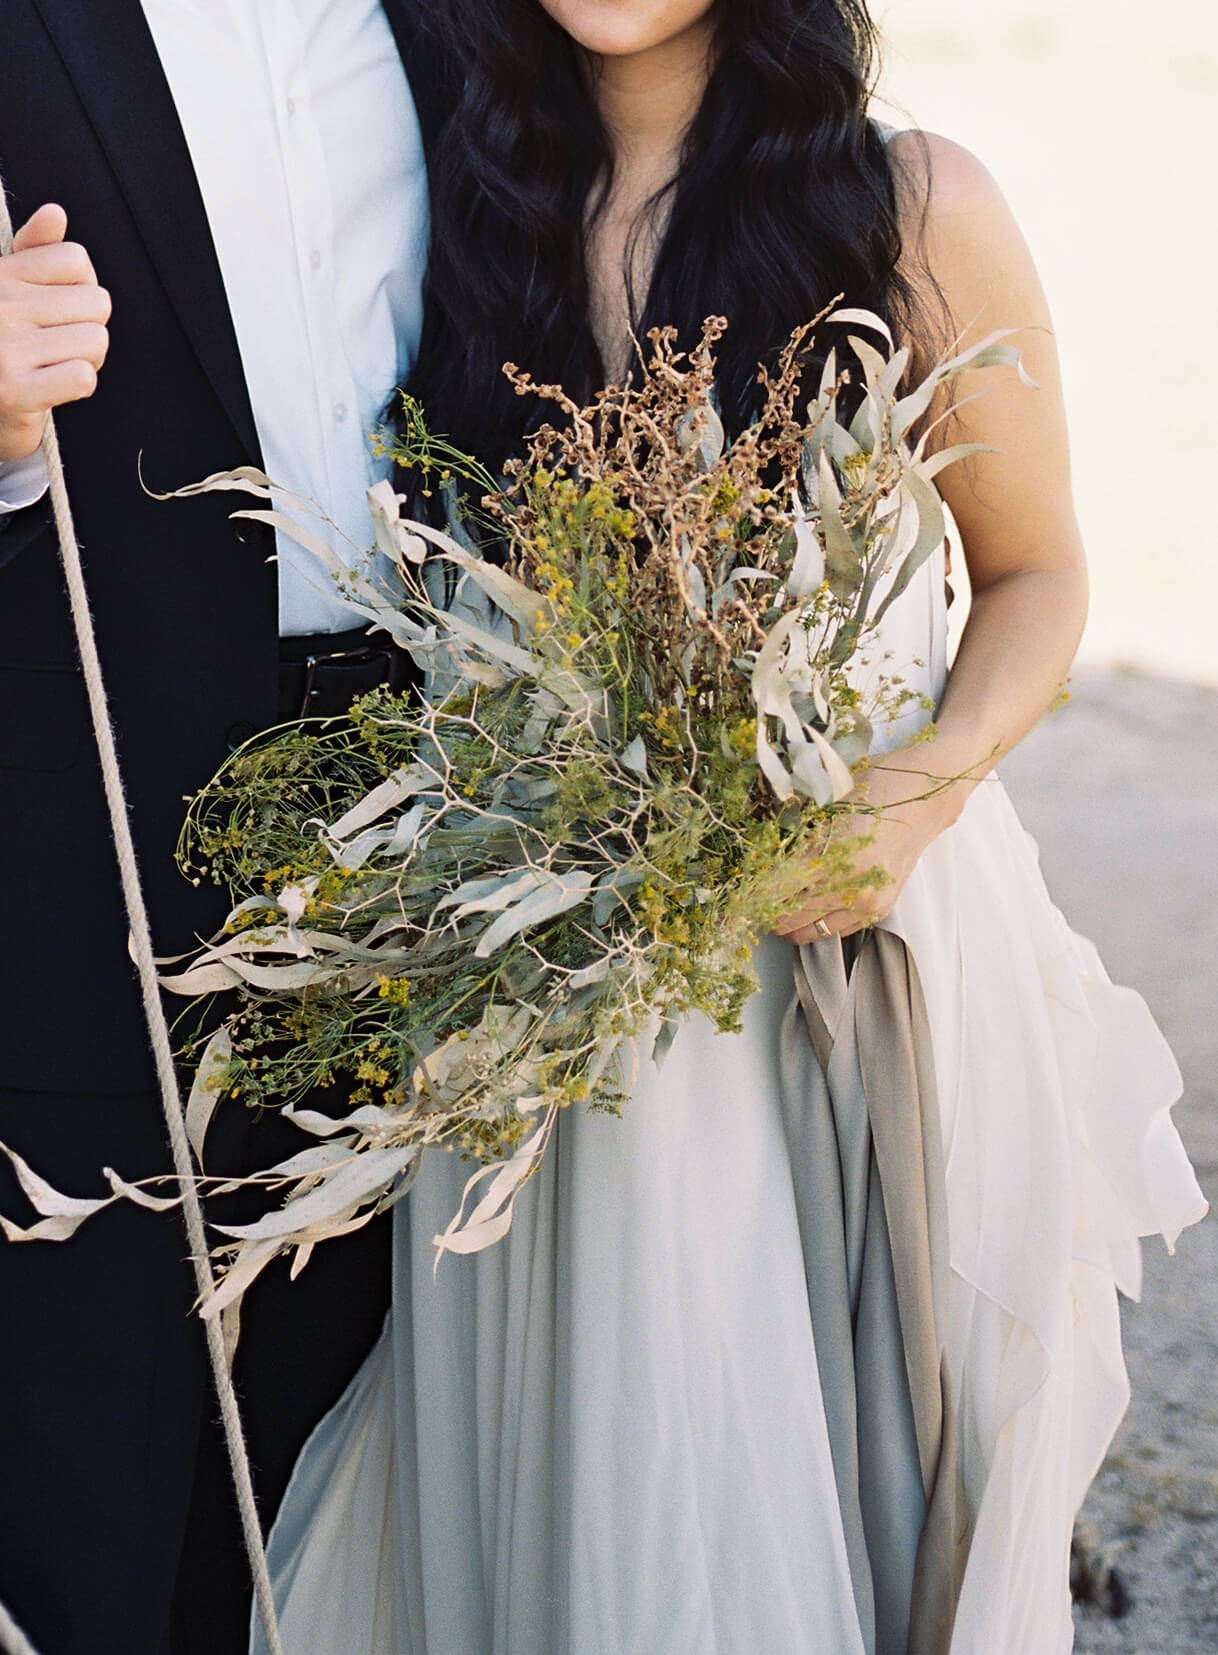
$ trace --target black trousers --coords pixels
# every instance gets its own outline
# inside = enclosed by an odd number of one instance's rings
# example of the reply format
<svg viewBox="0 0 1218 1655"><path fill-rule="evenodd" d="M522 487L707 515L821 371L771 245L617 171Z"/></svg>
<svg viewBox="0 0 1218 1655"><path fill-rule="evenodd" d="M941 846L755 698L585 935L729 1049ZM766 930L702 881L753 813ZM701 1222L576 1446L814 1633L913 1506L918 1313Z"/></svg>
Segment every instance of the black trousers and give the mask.
<svg viewBox="0 0 1218 1655"><path fill-rule="evenodd" d="M0 1597L43 1655L246 1655L250 1586L201 1327L191 1312L193 1285L180 1216L153 1214L120 1204L91 1220L67 1243L0 1244ZM388 1219L319 1249L295 1284L279 1260L246 1297L236 1373L264 1528L272 1520L299 1449L312 1427L341 1393L378 1334L390 1298ZM0 1138L67 1194L105 1193L98 1169L109 1164L131 1179L168 1168L159 1100L146 1094L88 1097L0 1090ZM215 1170L236 1170L303 1147L303 1134L273 1116L254 1122L236 1104L217 1117L207 1155ZM33 1217L5 1162L0 1167L0 1211L22 1223Z"/></svg>

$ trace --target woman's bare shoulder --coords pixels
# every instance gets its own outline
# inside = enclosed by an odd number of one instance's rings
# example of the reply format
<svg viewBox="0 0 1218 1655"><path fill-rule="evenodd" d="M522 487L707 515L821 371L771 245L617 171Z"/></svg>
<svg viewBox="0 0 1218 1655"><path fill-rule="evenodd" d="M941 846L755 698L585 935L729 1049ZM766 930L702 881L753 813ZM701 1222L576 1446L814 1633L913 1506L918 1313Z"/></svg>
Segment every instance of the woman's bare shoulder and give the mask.
<svg viewBox="0 0 1218 1655"><path fill-rule="evenodd" d="M998 218L1010 219L1010 210L995 179L979 157L962 144L936 133L915 129L890 132L886 145L902 218L914 217L921 227L948 220L973 219L983 226Z"/></svg>
<svg viewBox="0 0 1218 1655"><path fill-rule="evenodd" d="M906 274L915 282L928 269L959 323L1042 327L1047 324L1047 308L1027 245L1001 189L984 163L968 148L938 134L912 129L891 134L887 145L897 198L902 237L907 249Z"/></svg>

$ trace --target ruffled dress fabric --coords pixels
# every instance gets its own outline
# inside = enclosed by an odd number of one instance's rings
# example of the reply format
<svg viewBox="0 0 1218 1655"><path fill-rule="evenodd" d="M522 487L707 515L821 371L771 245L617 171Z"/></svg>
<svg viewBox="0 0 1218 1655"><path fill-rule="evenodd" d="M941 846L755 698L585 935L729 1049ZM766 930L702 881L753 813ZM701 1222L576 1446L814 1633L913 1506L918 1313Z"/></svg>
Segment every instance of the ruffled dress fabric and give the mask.
<svg viewBox="0 0 1218 1655"><path fill-rule="evenodd" d="M568 1111L504 1241L481 1255L445 1258L433 1280L432 1238L451 1217L469 1168L438 1153L396 1214L394 1305L380 1344L306 1447L269 1541L286 1647L327 1655L1060 1655L1073 1644L1067 1563L1073 1518L1128 1401L1115 1291L1139 1292L1141 1235L1175 1236L1206 1209L1169 1114L1181 1087L1176 1065L1139 996L1111 984L1091 946L1072 933L1047 896L1032 847L995 777L926 852L881 931L852 948L763 940L755 957L762 984L736 1036L691 1019L658 1069L645 1052L624 1117ZM946 676L942 558L931 560L888 614L882 644L933 702ZM888 746L907 740L917 717L888 731Z"/></svg>

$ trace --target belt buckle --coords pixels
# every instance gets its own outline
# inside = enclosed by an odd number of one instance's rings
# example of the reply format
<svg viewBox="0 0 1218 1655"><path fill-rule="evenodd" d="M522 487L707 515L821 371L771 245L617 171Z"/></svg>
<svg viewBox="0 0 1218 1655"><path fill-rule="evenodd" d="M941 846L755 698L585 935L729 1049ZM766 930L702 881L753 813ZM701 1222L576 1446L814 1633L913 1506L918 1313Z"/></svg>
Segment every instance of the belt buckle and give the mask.
<svg viewBox="0 0 1218 1655"><path fill-rule="evenodd" d="M305 657L304 667L305 667L301 697L299 717L303 718L308 716L308 705L314 690L316 672L319 663L333 659L333 654L311 654Z"/></svg>
<svg viewBox="0 0 1218 1655"><path fill-rule="evenodd" d="M314 685L316 670L319 662L329 657L310 654L305 659L304 665L305 669L297 717L303 720L309 716L309 704L314 691Z"/></svg>

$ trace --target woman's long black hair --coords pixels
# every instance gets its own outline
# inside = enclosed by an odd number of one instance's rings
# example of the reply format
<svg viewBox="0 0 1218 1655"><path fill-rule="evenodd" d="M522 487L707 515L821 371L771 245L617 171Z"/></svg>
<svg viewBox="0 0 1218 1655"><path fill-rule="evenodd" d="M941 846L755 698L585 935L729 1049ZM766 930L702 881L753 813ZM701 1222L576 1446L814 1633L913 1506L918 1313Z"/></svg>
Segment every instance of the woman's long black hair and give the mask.
<svg viewBox="0 0 1218 1655"><path fill-rule="evenodd" d="M685 346L696 340L704 317L723 314L730 326L719 347L719 392L729 430L748 419L758 364L840 293L851 306L867 306L906 334L916 305L897 263L901 251L895 191L882 140L866 115L876 35L864 0L720 0L718 51L702 104L686 138L679 172L666 192L667 222L635 331L640 340L653 325L675 325ZM465 72L464 92L435 147L431 178L432 236L422 344L408 388L422 400L429 425L493 466L517 451L541 414L534 400L516 397L500 371L507 360L583 400L603 383L604 372L589 323L584 238L588 215L604 197L613 157L576 45L535 0L430 0L429 16Z"/></svg>

